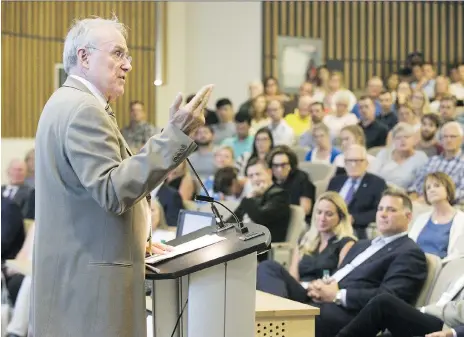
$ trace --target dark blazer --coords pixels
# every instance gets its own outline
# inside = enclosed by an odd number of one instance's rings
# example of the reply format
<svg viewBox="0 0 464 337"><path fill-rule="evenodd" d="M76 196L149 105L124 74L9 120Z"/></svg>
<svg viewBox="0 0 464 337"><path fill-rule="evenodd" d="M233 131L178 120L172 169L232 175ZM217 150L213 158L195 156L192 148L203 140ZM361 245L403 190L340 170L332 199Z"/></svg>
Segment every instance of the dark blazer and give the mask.
<svg viewBox="0 0 464 337"><path fill-rule="evenodd" d="M16 193L13 198L13 202L14 200L19 206L21 210L23 217L27 217L26 216L28 212L30 193L31 195L32 188L26 185L20 185ZM1 191L2 195L7 185L2 185Z"/></svg>
<svg viewBox="0 0 464 337"><path fill-rule="evenodd" d="M354 217L354 228L366 228L370 223L375 221L377 207L380 201L382 194L387 187L384 179L370 173L366 173L363 178L348 207L349 213ZM348 177L347 175L334 176L329 183L328 190L338 192L340 192Z"/></svg>
<svg viewBox="0 0 464 337"><path fill-rule="evenodd" d="M179 211L183 208L183 204L182 199L178 191L165 183L163 183L158 192L157 197L160 204L163 208L166 220L168 226L177 226L177 222Z"/></svg>
<svg viewBox="0 0 464 337"><path fill-rule="evenodd" d="M13 201L2 196L1 199L1 245L1 253L2 261L8 259L14 259L22 247L25 239L25 232L23 218L19 206Z"/></svg>
<svg viewBox="0 0 464 337"><path fill-rule="evenodd" d="M240 220L243 220L244 215L247 214L253 222L267 227L270 231L272 239L272 242L281 242L285 241L290 218L290 199L288 193L280 187L276 185L272 185L262 196L253 198L243 198L236 210L235 213ZM234 222L233 218L229 218L227 222Z"/></svg>
<svg viewBox="0 0 464 337"><path fill-rule="evenodd" d="M388 293L400 298L409 303L413 303L417 297L427 276L427 265L425 255L416 243L406 235L392 242L384 247L346 276L339 284L339 289L346 289L346 309L351 310L360 311L369 301L376 296L383 293ZM354 258L370 246L371 240L360 240L351 248L340 267L340 269L354 260Z"/></svg>
<svg viewBox="0 0 464 337"><path fill-rule="evenodd" d="M456 330L457 337L464 337L464 325L460 325L454 328L455 332Z"/></svg>

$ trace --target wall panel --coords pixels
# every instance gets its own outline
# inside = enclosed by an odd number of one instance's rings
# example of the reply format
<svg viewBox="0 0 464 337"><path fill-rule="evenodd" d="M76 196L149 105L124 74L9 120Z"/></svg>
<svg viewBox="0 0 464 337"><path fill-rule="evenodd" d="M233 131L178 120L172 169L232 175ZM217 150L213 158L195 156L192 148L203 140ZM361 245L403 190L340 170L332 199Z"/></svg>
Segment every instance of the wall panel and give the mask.
<svg viewBox="0 0 464 337"><path fill-rule="evenodd" d="M400 1L304 1L263 1L263 75L277 77L277 49L276 42L277 36L293 36L323 39L324 49L323 54L324 62L331 60L341 61L344 66L345 83L353 90L363 89L369 77L376 75L384 77L399 69L409 52L422 51L426 59L433 62L440 73L446 73L449 64L464 61L464 1L413 1L408 2Z"/></svg>
<svg viewBox="0 0 464 337"><path fill-rule="evenodd" d="M75 18L82 18L94 15L108 18L114 13L128 28L128 46L133 58L133 69L128 78L125 94L112 105L121 127L129 122L128 105L131 100L141 100L145 103L150 121L155 122L155 89L153 85L154 73L155 24L156 10L155 2L99 1L3 1L1 5L2 21L2 137L34 137L38 121L43 107L54 89L54 74L55 64L62 63L62 53L64 37ZM160 8L165 12L165 4Z"/></svg>

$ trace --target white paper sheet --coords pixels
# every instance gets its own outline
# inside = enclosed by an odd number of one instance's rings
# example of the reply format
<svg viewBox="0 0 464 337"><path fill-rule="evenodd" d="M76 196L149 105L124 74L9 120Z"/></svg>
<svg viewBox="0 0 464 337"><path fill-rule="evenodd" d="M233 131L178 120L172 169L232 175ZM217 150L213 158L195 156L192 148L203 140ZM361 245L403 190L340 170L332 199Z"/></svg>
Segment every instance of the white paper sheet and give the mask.
<svg viewBox="0 0 464 337"><path fill-rule="evenodd" d="M196 250L216 243L227 239L216 234L212 234L210 235L206 235L177 246L175 247L174 251L168 253L163 255L154 255L146 258L144 262L153 265L170 258Z"/></svg>

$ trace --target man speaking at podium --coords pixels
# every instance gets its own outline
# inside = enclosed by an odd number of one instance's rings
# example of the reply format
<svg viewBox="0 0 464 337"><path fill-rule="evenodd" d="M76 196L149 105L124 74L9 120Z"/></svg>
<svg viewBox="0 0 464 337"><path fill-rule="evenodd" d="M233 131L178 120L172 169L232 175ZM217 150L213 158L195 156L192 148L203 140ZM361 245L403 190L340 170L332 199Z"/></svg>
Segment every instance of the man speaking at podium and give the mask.
<svg viewBox="0 0 464 337"><path fill-rule="evenodd" d="M202 113L212 90L212 85L203 87L189 104L181 108L182 96L178 94L170 110L169 122L161 133L150 138L138 154L132 155L120 132L110 104L124 93L124 84L132 67L127 48L125 27L115 18L111 20L93 18L74 22L65 40L63 58L65 70L69 76L64 85L53 94L44 107L38 126L36 141L36 226L34 251L30 335L36 337L78 336L113 337L146 337L144 274L144 260L149 230L149 205L146 198L159 183L195 149L196 145L190 137L205 121ZM159 244L148 249L159 252L167 248Z"/></svg>

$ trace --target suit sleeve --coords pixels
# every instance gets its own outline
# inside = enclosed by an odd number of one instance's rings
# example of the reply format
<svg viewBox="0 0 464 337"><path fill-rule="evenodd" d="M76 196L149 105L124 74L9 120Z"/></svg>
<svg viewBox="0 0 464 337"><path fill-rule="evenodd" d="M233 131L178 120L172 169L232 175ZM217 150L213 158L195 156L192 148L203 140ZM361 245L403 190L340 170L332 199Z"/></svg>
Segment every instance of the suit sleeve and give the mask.
<svg viewBox="0 0 464 337"><path fill-rule="evenodd" d="M346 288L346 309L360 311L371 299L380 294L388 293L400 298L409 303L415 300L427 276L427 266L424 253L418 248L398 255L388 269L379 287L371 289L351 288Z"/></svg>
<svg viewBox="0 0 464 337"><path fill-rule="evenodd" d="M19 235L24 239L25 233L23 218L20 207L14 202L4 201L6 202L2 202L1 217L2 222L1 231L1 243L2 259L6 258L3 255L13 250Z"/></svg>
<svg viewBox="0 0 464 337"><path fill-rule="evenodd" d="M383 192L386 188L386 184L384 180L376 180L377 188L377 193L374 194L371 200L371 206L369 210L356 212L354 210L351 214L354 219L354 223L358 226L363 227L367 227L370 223L375 221L377 209L377 207L380 202L381 197Z"/></svg>
<svg viewBox="0 0 464 337"><path fill-rule="evenodd" d="M122 214L153 190L166 176L169 171L173 169L185 159L196 147L195 143L180 130L172 125L168 125L161 134L151 137L138 154L122 160L116 128L108 115L96 106L88 105L80 108L70 120L65 131L65 153L70 164L81 183L98 203L106 211L118 214Z"/></svg>
<svg viewBox="0 0 464 337"><path fill-rule="evenodd" d="M464 337L464 324L462 325L460 325L456 327L454 327L454 329L456 333L457 337Z"/></svg>

